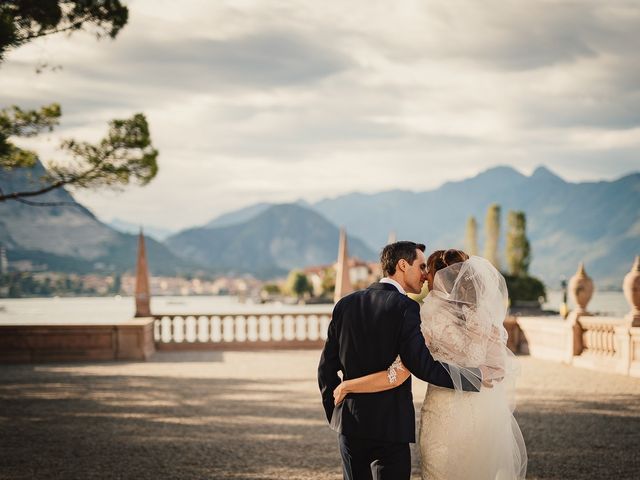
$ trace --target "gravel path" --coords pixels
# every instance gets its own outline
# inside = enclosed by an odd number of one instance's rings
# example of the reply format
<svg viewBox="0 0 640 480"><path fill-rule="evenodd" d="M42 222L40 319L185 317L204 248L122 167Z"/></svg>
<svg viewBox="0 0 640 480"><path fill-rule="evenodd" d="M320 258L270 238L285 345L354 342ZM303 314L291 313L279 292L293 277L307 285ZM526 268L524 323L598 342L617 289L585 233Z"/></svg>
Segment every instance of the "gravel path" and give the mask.
<svg viewBox="0 0 640 480"><path fill-rule="evenodd" d="M315 377L319 351L274 352L159 354L146 363L109 363L0 366L0 479L284 479L342 479L336 437L325 423ZM528 479L640 479L640 379L588 371L520 356L523 373L518 389L518 417L530 455ZM414 396L418 411L425 391L425 384L414 379ZM414 451L414 478L419 478L419 455Z"/></svg>

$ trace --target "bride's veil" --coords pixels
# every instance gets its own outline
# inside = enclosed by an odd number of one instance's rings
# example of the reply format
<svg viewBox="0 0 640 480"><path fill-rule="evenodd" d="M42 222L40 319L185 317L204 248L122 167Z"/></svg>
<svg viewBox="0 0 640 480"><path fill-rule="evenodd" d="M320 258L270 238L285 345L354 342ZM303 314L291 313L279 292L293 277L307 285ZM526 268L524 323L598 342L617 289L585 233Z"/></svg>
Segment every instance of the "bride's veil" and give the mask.
<svg viewBox="0 0 640 480"><path fill-rule="evenodd" d="M481 430L486 433L487 439L477 438L476 442L491 441L496 449L501 449L510 454L500 459L500 464L506 463L510 478L524 478L526 470L526 451L521 433L512 413L515 407L515 382L519 372L516 359L507 346L507 333L503 325L508 306L508 293L504 277L485 259L473 255L466 261L454 264L436 272L432 290L425 299L421 312L423 334L435 359L442 362L450 374L457 394L471 396L476 406L483 405L481 414L487 426ZM482 365L495 368L497 380L491 390L482 386L475 369ZM474 385L481 393L463 392L463 379ZM450 438L455 439L456 435L452 430Z"/></svg>

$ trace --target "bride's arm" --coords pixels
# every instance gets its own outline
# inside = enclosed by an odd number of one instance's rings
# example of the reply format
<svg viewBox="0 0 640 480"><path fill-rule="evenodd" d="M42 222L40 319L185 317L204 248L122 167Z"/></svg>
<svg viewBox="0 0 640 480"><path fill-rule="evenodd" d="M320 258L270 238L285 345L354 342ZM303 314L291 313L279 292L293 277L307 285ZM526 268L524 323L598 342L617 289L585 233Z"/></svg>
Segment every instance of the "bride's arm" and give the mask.
<svg viewBox="0 0 640 480"><path fill-rule="evenodd" d="M405 382L411 373L404 367L399 356L388 369L364 376L343 381L334 391L334 401L336 405L340 403L348 393L373 393L388 390L396 387Z"/></svg>

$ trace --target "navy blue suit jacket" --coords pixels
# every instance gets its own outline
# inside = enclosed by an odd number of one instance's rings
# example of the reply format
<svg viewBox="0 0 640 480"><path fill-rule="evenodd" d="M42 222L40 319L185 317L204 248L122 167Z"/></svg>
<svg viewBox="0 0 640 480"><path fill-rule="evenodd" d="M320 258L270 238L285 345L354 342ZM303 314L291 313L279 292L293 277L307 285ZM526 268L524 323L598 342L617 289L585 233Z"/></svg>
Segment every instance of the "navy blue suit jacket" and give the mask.
<svg viewBox="0 0 640 480"><path fill-rule="evenodd" d="M415 376L434 385L453 388L452 380L442 363L434 360L427 347L420 328L419 304L399 292L394 285L383 283L375 283L366 289L355 292L343 298L335 305L328 329L328 335L318 367L318 380L326 416L333 429L348 436L394 442L415 442L415 416L411 386L411 377L398 387L382 392L371 393L349 394L341 404L334 408L333 391L341 381L337 373L341 370L344 379L356 378L387 369L399 354L404 365Z"/></svg>

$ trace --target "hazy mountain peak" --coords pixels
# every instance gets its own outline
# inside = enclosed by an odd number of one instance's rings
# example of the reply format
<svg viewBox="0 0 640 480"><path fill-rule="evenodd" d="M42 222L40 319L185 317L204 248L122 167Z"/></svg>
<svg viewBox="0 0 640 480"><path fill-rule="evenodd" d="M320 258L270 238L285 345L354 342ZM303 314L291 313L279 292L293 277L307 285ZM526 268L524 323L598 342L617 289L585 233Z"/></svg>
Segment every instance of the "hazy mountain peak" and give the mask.
<svg viewBox="0 0 640 480"><path fill-rule="evenodd" d="M122 233L137 234L141 231L147 236L152 237L159 241L162 241L173 233L173 231L169 229L150 225L146 225L130 222L115 217L107 224L112 228Z"/></svg>
<svg viewBox="0 0 640 480"><path fill-rule="evenodd" d="M536 168L532 174L530 178L538 180L548 180L555 181L559 180L563 182L565 181L546 167L541 165Z"/></svg>
<svg viewBox="0 0 640 480"><path fill-rule="evenodd" d="M435 191L440 192L463 189L465 192L470 186L488 191L496 186L503 185L509 185L524 181L528 178L514 168L507 166L496 166L481 172L475 176L458 181L447 182Z"/></svg>
<svg viewBox="0 0 640 480"><path fill-rule="evenodd" d="M506 166L498 166L490 168L478 174L473 178L490 177L497 178L505 180L522 179L526 177L517 170L512 167L504 165Z"/></svg>
<svg viewBox="0 0 640 480"><path fill-rule="evenodd" d="M337 257L339 232L337 227L316 211L296 203L268 205L262 212L240 223L212 228L196 228L184 231L170 237L166 243L177 255L220 272L250 272L259 276L268 277L285 273L291 269L304 267L310 265L325 265L333 263ZM352 255L369 260L376 258L376 254L360 240L352 235L349 239L349 251Z"/></svg>
<svg viewBox="0 0 640 480"><path fill-rule="evenodd" d="M218 216L209 222L203 227L207 228L214 228L228 226L242 223L260 214L273 204L262 202L260 203L254 204L237 210L225 213Z"/></svg>

